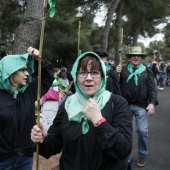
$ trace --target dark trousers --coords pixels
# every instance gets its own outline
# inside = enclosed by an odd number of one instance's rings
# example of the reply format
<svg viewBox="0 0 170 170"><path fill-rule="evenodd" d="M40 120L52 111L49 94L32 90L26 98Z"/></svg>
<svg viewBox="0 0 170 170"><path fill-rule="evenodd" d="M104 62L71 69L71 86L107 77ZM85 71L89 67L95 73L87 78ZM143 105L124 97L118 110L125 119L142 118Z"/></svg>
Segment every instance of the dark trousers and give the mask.
<svg viewBox="0 0 170 170"><path fill-rule="evenodd" d="M33 162L33 157L27 156L22 154L20 155L16 154L14 155L9 157L9 158L2 160L0 160L0 170L32 170Z"/></svg>

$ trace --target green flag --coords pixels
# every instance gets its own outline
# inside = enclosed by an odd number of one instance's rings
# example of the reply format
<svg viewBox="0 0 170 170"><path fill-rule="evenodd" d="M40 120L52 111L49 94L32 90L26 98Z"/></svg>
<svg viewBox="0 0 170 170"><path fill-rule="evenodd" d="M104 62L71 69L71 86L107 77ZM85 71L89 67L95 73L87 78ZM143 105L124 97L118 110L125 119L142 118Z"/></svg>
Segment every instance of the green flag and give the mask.
<svg viewBox="0 0 170 170"><path fill-rule="evenodd" d="M0 49L6 50L6 47L4 46L0 46Z"/></svg>
<svg viewBox="0 0 170 170"><path fill-rule="evenodd" d="M124 53L123 49L119 49L119 53L120 55L124 55Z"/></svg>
<svg viewBox="0 0 170 170"><path fill-rule="evenodd" d="M78 52L78 56L80 56L82 52L79 48Z"/></svg>
<svg viewBox="0 0 170 170"><path fill-rule="evenodd" d="M50 7L48 11L49 16L52 17L55 15L55 10L56 0L48 0L48 3Z"/></svg>

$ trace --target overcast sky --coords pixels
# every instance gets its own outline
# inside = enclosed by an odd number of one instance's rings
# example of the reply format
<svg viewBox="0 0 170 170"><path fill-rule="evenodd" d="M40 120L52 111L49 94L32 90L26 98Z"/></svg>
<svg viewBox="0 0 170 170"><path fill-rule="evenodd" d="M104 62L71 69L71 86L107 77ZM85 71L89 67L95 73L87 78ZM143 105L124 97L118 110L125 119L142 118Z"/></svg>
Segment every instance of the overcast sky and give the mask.
<svg viewBox="0 0 170 170"><path fill-rule="evenodd" d="M151 38L145 38L141 36L139 36L138 42L144 42L142 43L146 46L144 47L148 47L148 46L151 41L159 41L163 40L164 35L162 34L157 34ZM96 13L96 18L94 20L95 23L98 23L99 27L100 26L105 24L104 17L106 15L106 11L104 10L99 11L101 12ZM164 27L165 27L166 24L159 24L161 25L157 26L157 28L162 29Z"/></svg>
<svg viewBox="0 0 170 170"><path fill-rule="evenodd" d="M142 43L146 46L144 47L148 47L148 46L151 41L156 41L154 40L159 41L163 40L164 35L162 34L157 34L151 38L144 38L140 36L139 37L138 42L144 42Z"/></svg>

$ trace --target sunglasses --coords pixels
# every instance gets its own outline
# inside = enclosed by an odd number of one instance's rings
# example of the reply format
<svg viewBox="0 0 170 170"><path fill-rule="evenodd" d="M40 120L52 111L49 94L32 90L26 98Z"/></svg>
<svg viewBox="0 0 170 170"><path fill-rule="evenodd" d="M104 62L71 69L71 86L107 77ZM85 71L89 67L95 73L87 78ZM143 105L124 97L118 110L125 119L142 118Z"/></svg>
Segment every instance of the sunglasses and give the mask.
<svg viewBox="0 0 170 170"><path fill-rule="evenodd" d="M141 57L141 55L137 54L136 55L132 55L129 57Z"/></svg>

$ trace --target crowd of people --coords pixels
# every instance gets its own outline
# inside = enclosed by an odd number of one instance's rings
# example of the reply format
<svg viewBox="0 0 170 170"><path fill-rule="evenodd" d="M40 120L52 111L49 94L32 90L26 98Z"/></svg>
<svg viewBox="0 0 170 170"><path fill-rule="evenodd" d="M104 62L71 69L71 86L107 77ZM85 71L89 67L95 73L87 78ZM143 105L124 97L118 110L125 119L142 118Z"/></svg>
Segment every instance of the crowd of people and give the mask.
<svg viewBox="0 0 170 170"><path fill-rule="evenodd" d="M158 89L163 90L165 83L168 87L170 72L170 66L165 67L164 63L161 63L159 67L157 62L153 61L151 69L146 66L142 63L147 54L143 53L140 46L135 46L125 55L129 60L128 64L124 66L120 64L116 66L115 71L108 63L109 55L104 50L100 48L81 54L76 60L72 68L71 73L67 68L51 67L51 63L46 60L42 61L41 103L40 118L40 126L36 125L36 110L37 84L38 82L36 74L31 80L30 78L36 68L39 56L39 51L32 47L28 47L28 53L20 55L7 55L0 60L0 95L4 97L0 102L0 107L2 111L0 114L0 137L1 141L0 148L1 152L0 157L0 169L9 170L9 169L18 170L26 169L31 170L33 162L33 154L35 150L35 144L39 142L39 154L46 158L50 158L51 156L62 152L59 165L61 170L110 170L114 169L119 170L130 170L133 161L131 155L133 143L132 136L132 120L135 118L136 131L138 135L138 156L137 166L144 167L147 161L148 149L148 116L154 115L156 105L158 105L157 94L155 83L156 80Z"/></svg>
<svg viewBox="0 0 170 170"><path fill-rule="evenodd" d="M165 85L168 86L169 86L170 80L170 64L166 65L164 62L160 62L158 63L157 61L153 61L152 64L151 69L154 75L154 78L156 82L157 86L158 89L160 90L164 90Z"/></svg>
<svg viewBox="0 0 170 170"><path fill-rule="evenodd" d="M40 115L40 119L45 129L48 130L51 125L53 124L53 121L56 116L60 105L66 98L67 97L73 93L70 91L70 87L72 83L67 77L67 70L64 66L60 69L59 67L55 67L52 69L54 76L54 80L51 87L50 88L47 92L47 93L43 95L40 101L41 106ZM35 106L36 106L37 106L37 102L35 102ZM34 111L37 112L37 110Z"/></svg>
<svg viewBox="0 0 170 170"><path fill-rule="evenodd" d="M72 75L74 80L74 84L76 92L65 100L60 106L57 115L48 131L43 128L39 128L36 124L32 129L31 138L35 143L40 142L40 154L45 157L48 158L53 155L62 151L62 154L60 160L60 169L67 169L71 170L80 169L103 169L107 170L114 169L126 169L127 164L126 157L130 154L132 145L132 123L127 101L119 95L114 95L105 89L106 83L106 67L98 55L93 52L87 52L78 57L72 69Z"/></svg>

